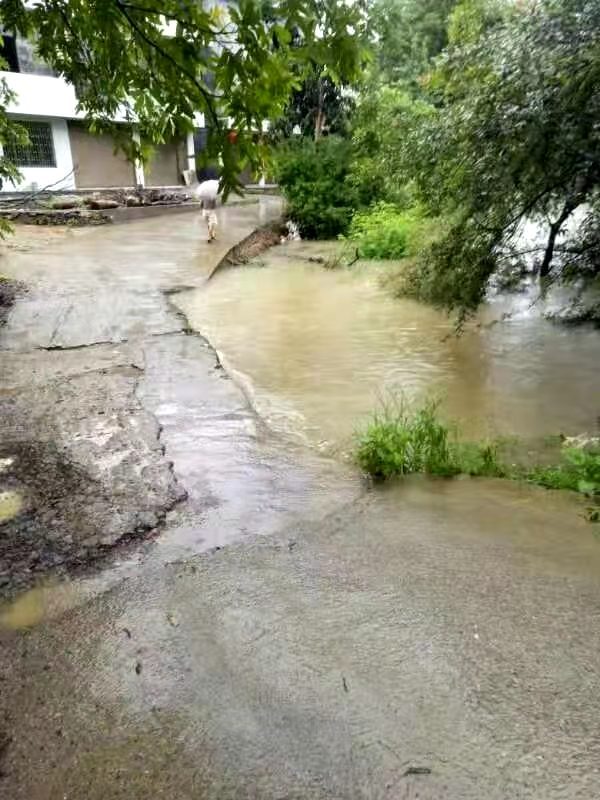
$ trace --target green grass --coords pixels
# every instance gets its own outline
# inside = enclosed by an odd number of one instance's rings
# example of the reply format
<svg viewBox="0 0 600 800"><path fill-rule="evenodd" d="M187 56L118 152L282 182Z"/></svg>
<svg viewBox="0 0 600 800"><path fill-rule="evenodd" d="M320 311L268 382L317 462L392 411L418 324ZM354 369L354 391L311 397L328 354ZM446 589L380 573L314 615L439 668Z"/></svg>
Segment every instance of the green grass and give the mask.
<svg viewBox="0 0 600 800"><path fill-rule="evenodd" d="M421 406L411 407L403 398L386 400L356 438L355 460L363 471L377 481L417 473L450 477L460 474L523 480L548 488L574 491L592 498L600 498L600 451L590 452L575 448L565 448L560 452L557 463L552 465L522 466L504 464L499 454L500 441L478 442L460 442L457 436L457 426L445 423L438 417L439 402L427 399ZM589 518L596 521L599 514L591 513Z"/></svg>
<svg viewBox="0 0 600 800"><path fill-rule="evenodd" d="M472 475L503 476L507 473L498 460L496 446L492 443L461 443L456 440L454 428L439 420L437 401L428 400L421 406L413 409L403 399L384 402L366 427L357 437L356 460L362 470L377 480L384 480L394 476L418 473L445 476L452 476L462 473Z"/></svg>
<svg viewBox="0 0 600 800"><path fill-rule="evenodd" d="M576 448L564 448L561 463L550 466L536 466L526 471L523 477L529 481L550 489L559 489L575 491L591 497L600 495L600 452L589 452Z"/></svg>

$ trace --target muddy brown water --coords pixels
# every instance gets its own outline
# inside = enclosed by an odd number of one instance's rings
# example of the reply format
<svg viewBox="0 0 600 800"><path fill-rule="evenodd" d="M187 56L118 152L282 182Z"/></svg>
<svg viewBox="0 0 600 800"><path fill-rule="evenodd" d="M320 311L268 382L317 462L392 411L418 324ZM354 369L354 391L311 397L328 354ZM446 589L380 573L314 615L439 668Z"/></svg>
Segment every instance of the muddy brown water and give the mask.
<svg viewBox="0 0 600 800"><path fill-rule="evenodd" d="M528 295L495 301L458 339L453 332L453 321L441 312L409 300L394 299L381 285L382 265L360 265L351 269L327 270L306 258L323 251L322 244L292 243L271 250L259 263L219 273L206 288L180 296L179 302L193 325L209 338L263 417L277 430L300 437L327 450L349 449L355 431L383 398L402 391L409 398L440 397L445 415L458 421L464 436L517 435L531 440L562 432L569 434L596 430L600 408L600 334L593 329L565 327L545 320ZM509 310L511 319L489 327L489 323Z"/></svg>

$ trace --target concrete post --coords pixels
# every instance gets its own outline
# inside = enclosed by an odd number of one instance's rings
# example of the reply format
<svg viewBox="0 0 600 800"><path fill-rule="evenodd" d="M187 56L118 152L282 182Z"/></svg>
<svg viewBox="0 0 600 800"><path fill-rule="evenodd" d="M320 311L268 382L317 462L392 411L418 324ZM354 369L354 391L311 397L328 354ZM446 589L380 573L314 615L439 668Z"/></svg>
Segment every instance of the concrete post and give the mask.
<svg viewBox="0 0 600 800"><path fill-rule="evenodd" d="M137 158L134 163L135 180L136 188L145 188L145 180L144 167L142 162ZM136 129L132 133L132 138L139 146L140 142L139 132Z"/></svg>
<svg viewBox="0 0 600 800"><path fill-rule="evenodd" d="M261 126L263 134L267 134L270 129L270 120L263 120ZM264 174L260 175L258 183L259 187L264 188L266 184L266 180Z"/></svg>
<svg viewBox="0 0 600 800"><path fill-rule="evenodd" d="M187 169L195 173L196 168L195 155L194 134L192 132L187 134L186 140L187 160Z"/></svg>

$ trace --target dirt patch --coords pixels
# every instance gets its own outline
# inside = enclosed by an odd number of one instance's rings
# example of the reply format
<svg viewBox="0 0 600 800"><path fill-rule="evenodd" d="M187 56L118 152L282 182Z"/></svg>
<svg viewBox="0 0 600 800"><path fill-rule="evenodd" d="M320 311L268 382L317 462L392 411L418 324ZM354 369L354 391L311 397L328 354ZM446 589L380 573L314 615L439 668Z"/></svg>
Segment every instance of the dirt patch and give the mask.
<svg viewBox="0 0 600 800"><path fill-rule="evenodd" d="M25 291L25 286L21 282L15 281L4 276L0 275L0 327L4 322L9 310L19 295Z"/></svg>

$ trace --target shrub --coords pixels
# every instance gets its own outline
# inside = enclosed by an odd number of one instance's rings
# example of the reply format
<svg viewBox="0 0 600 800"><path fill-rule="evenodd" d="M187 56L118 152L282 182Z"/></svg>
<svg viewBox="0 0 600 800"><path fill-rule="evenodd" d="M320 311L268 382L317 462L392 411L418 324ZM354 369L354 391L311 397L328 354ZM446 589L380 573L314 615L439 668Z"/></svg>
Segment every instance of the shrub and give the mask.
<svg viewBox="0 0 600 800"><path fill-rule="evenodd" d="M383 259L396 259L413 255L430 242L439 226L439 221L424 216L422 210L417 205L403 211L392 204L381 202L364 211L360 211L354 214L347 237L357 243L360 256L364 258Z"/></svg>
<svg viewBox="0 0 600 800"><path fill-rule="evenodd" d="M334 238L346 231L358 202L356 192L346 182L351 155L351 143L338 137L330 136L316 142L306 139L289 142L280 148L275 157L275 171L277 180L287 202L289 215L298 225L302 236L311 239L321 239Z"/></svg>

